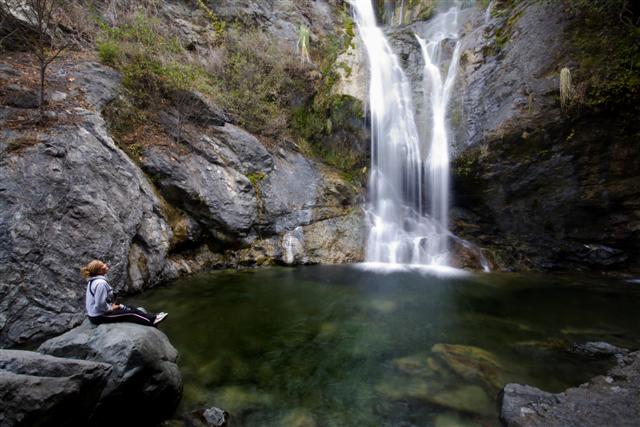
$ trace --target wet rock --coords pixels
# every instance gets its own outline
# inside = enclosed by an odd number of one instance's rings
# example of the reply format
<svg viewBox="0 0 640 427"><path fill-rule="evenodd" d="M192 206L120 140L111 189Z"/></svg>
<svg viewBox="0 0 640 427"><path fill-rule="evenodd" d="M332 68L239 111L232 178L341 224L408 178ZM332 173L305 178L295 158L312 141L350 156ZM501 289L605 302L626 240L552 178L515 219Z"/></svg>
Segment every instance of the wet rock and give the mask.
<svg viewBox="0 0 640 427"><path fill-rule="evenodd" d="M523 341L515 342L510 346L523 355L539 355L544 356L550 353L556 353L565 352L570 347L570 343L568 340L560 339L549 339L545 340L537 340Z"/></svg>
<svg viewBox="0 0 640 427"><path fill-rule="evenodd" d="M228 410L231 417L241 417L243 413L271 405L274 397L269 394L262 393L251 388L236 386L228 386L217 390L215 394L215 401Z"/></svg>
<svg viewBox="0 0 640 427"><path fill-rule="evenodd" d="M163 333L156 328L129 323L106 324L95 326L86 320L83 324L62 335L49 340L41 345L38 351L49 355L89 360L108 364L112 366L112 372L102 393L96 413L96 419L112 420L113 414L127 414L127 422L137 422L146 424L160 421L170 416L180 400L182 392L182 379L177 364L178 353Z"/></svg>
<svg viewBox="0 0 640 427"><path fill-rule="evenodd" d="M408 401L423 405L428 405L471 414L488 415L493 412L493 405L488 395L481 387L474 385L443 384L433 380L426 380L421 378L405 377L400 378L396 377L384 381L376 386L376 390L386 399L394 401Z"/></svg>
<svg viewBox="0 0 640 427"><path fill-rule="evenodd" d="M226 411L216 407L212 407L207 409L203 412L203 416L208 426L221 427L226 426L229 415Z"/></svg>
<svg viewBox="0 0 640 427"><path fill-rule="evenodd" d="M608 425L623 426L635 426L640 416L640 401L637 397L640 392L640 351L628 355L619 361L618 366L609 371L606 376L599 376L578 387L568 389L563 393L551 394L532 387L515 384L507 384L500 394L501 422L506 426L533 427L548 427L578 425L587 427Z"/></svg>
<svg viewBox="0 0 640 427"><path fill-rule="evenodd" d="M606 342L587 342L583 344L575 344L570 347L569 351L580 355L597 358L604 358L614 356L623 356L629 353L629 350L615 346Z"/></svg>
<svg viewBox="0 0 640 427"><path fill-rule="evenodd" d="M89 420L111 373L112 368L109 364L87 361L54 357L34 352L11 350L0 350L0 400L2 404L0 415L0 424L4 426L31 426L88 425Z"/></svg>
<svg viewBox="0 0 640 427"><path fill-rule="evenodd" d="M500 374L500 365L495 356L491 353L478 347L461 345L444 344L440 343L434 345L431 350L433 354L455 373L465 380L479 383L493 396L499 391L503 384Z"/></svg>
<svg viewBox="0 0 640 427"><path fill-rule="evenodd" d="M470 18L461 36L462 56L451 105L451 122L453 130L453 190L456 206L471 214L464 223L454 220L454 233L493 251L500 268L532 269L617 269L638 268L638 234L633 232L640 224L634 213L639 208L638 187L633 185L639 179L640 147L628 143L628 135L637 133L636 103L620 107L616 112L585 108L566 113L562 111L558 98L560 68L567 67L584 78L592 72L583 59L572 55L575 51L571 41L577 38L575 18L568 9L560 9L550 3L524 1L510 4L497 2L487 24L479 10ZM610 143L600 144L604 138Z"/></svg>

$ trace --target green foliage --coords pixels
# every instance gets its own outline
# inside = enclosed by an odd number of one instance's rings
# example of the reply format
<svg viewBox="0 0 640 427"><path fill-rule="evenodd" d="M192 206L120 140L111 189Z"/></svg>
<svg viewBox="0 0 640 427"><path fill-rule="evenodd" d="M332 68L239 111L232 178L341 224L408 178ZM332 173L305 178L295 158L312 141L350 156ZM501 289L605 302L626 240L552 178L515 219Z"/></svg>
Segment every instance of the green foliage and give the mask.
<svg viewBox="0 0 640 427"><path fill-rule="evenodd" d="M101 61L120 70L123 76L122 84L141 107L151 105L153 101L172 91L206 90L210 88L205 82L206 78L203 70L180 59L184 52L177 37L164 33L162 24L158 19L138 13L131 21L116 27L110 27L104 22L99 23L101 34L97 43L98 55Z"/></svg>
<svg viewBox="0 0 640 427"><path fill-rule="evenodd" d="M582 83L582 87L576 87L578 99L583 105L594 107L615 104L637 105L637 100L640 95L640 20L637 9L630 7L628 0L572 0L565 3L574 16L570 30L572 36L568 40L572 54L579 62L576 72L577 80Z"/></svg>
<svg viewBox="0 0 640 427"><path fill-rule="evenodd" d="M311 61L309 53L310 37L310 30L306 25L300 24L298 31L298 37L297 48L302 61L310 63Z"/></svg>
<svg viewBox="0 0 640 427"><path fill-rule="evenodd" d="M118 45L115 41L110 39L105 39L107 40L102 40L97 43L98 55L99 58L102 63L109 66L116 67L121 53Z"/></svg>
<svg viewBox="0 0 640 427"><path fill-rule="evenodd" d="M263 180L266 176L263 171L258 171L260 172L256 172L250 173L246 175L248 179L254 188L256 187L259 182Z"/></svg>
<svg viewBox="0 0 640 427"><path fill-rule="evenodd" d="M195 0L200 10L202 10L207 16L213 28L214 32L214 41L217 43L221 43L223 39L226 27L226 23L218 18L212 10L205 4L203 0Z"/></svg>
<svg viewBox="0 0 640 427"><path fill-rule="evenodd" d="M253 132L271 135L278 133L286 128L288 95L294 83L293 73L287 67L294 69L293 58L290 51L286 51L267 35L257 30L249 31L237 29L230 29L225 45L226 56L222 69L214 76L217 88L216 99L237 117L242 126Z"/></svg>

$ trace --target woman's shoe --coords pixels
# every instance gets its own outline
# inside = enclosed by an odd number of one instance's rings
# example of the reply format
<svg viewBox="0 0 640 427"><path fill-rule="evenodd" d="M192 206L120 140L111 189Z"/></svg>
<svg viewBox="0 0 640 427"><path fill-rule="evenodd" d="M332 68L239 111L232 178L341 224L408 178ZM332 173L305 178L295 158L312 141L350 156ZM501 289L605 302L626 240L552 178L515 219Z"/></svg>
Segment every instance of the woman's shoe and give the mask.
<svg viewBox="0 0 640 427"><path fill-rule="evenodd" d="M161 321L165 319L168 314L169 313L162 312L157 314L155 319L153 323L155 325L159 324Z"/></svg>

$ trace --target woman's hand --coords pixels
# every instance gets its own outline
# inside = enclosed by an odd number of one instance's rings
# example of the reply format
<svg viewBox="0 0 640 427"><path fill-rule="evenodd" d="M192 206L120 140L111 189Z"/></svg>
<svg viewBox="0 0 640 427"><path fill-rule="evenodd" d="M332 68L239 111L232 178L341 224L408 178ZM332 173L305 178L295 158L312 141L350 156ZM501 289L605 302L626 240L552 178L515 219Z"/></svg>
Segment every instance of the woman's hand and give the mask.
<svg viewBox="0 0 640 427"><path fill-rule="evenodd" d="M122 306L118 304L111 304L111 310L115 310L121 308L122 308Z"/></svg>

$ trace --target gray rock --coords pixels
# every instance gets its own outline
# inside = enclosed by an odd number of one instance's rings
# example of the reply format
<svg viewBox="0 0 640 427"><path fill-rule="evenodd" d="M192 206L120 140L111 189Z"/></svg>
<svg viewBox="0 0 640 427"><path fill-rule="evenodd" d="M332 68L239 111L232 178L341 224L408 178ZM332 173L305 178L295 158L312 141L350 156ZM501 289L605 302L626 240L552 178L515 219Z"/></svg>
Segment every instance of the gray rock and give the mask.
<svg viewBox="0 0 640 427"><path fill-rule="evenodd" d="M157 283L171 239L171 230L161 214L160 204L146 178L124 153L111 140L100 117L87 111L77 110L77 124L61 125L43 135L33 144L9 156L1 156L0 166L0 345L39 339L67 330L83 320L84 282L79 275L79 268L91 259L98 258L110 263L110 280L117 291L131 291ZM138 261L131 265L129 259Z"/></svg>
<svg viewBox="0 0 640 427"><path fill-rule="evenodd" d="M586 383L558 394L551 394L532 387L515 384L506 384L499 397L499 405L501 409L500 419L503 425L511 427L559 427L571 426L592 427L610 425L625 427L637 426L640 415L640 401L638 397L640 390L640 351L628 355L620 360L618 366L609 371L606 376L598 376Z"/></svg>
<svg viewBox="0 0 640 427"><path fill-rule="evenodd" d="M366 234L366 229L364 221L364 212L358 208L354 208L348 214L315 222L305 227L302 227L299 240L295 233L284 235L282 244L283 250L283 261L289 263L298 263L313 264L318 263L331 264L361 262L364 258L364 250ZM288 239L292 239L291 244L294 249L292 262L286 259L286 254Z"/></svg>
<svg viewBox="0 0 640 427"><path fill-rule="evenodd" d="M502 390L498 398L500 402L500 419L504 426L514 426L527 425L518 423L516 420L525 419L529 416L538 412L543 412L559 401L553 393L548 393L531 386L516 384L506 384Z"/></svg>
<svg viewBox="0 0 640 427"><path fill-rule="evenodd" d="M188 119L201 124L209 125L222 126L231 121L229 117L223 109L202 93L195 91L180 91L170 95L174 102L178 102L185 106L190 107L185 110Z"/></svg>
<svg viewBox="0 0 640 427"><path fill-rule="evenodd" d="M97 418L113 421L113 417L126 417L127 423L141 422L147 425L151 423L158 422L170 416L180 400L182 392L182 379L177 364L178 354L165 335L157 328L128 323L103 324L96 327L86 320L82 325L62 335L49 340L42 344L37 351L54 356L83 359L110 364L113 370L102 393L96 413Z"/></svg>
<svg viewBox="0 0 640 427"><path fill-rule="evenodd" d="M152 178L167 200L188 213L201 224L202 228L211 235L222 240L246 237L257 217L257 204L254 190L248 178L234 169L209 162L206 158L194 153L179 154L170 152L161 147L149 146L142 151L141 161L143 168Z"/></svg>
<svg viewBox="0 0 640 427"><path fill-rule="evenodd" d="M222 122L221 124L193 127L188 124L183 126L181 138L181 143L188 145L195 153L203 157L208 161L216 165L232 167L244 174L260 173L267 174L273 167L273 161L270 154L255 136L232 124ZM177 129L178 121L176 115L165 112L160 112L160 120L166 131L177 139ZM179 147L175 147L173 151L179 151Z"/></svg>
<svg viewBox="0 0 640 427"><path fill-rule="evenodd" d="M121 76L118 72L108 67L102 65L96 62L80 62L69 70L61 70L62 77L66 77L66 72L73 80L73 86L77 89L84 93L85 98L97 111L101 111L107 103L114 99L120 86Z"/></svg>
<svg viewBox="0 0 640 427"><path fill-rule="evenodd" d="M219 408L215 407L211 407L204 411L203 416L209 426L222 427L226 425L229 414L225 411Z"/></svg>
<svg viewBox="0 0 640 427"><path fill-rule="evenodd" d="M0 350L0 399L2 406L0 413L0 425L9 427L18 426L64 426L87 425L112 370L110 364L89 361L59 358L33 352L13 350Z"/></svg>
<svg viewBox="0 0 640 427"><path fill-rule="evenodd" d="M587 342L583 344L574 344L570 349L571 352L590 357L601 357L622 356L628 354L629 350L615 346L606 342Z"/></svg>
<svg viewBox="0 0 640 427"><path fill-rule="evenodd" d="M27 88L16 84L10 84L3 89L6 106L7 105L17 108L26 109L34 109L39 107L39 102L38 93L36 90Z"/></svg>
<svg viewBox="0 0 640 427"><path fill-rule="evenodd" d="M314 212L320 192L322 176L313 163L300 154L282 150L274 158L274 169L266 178L259 183L261 197L265 212L265 228L274 233L281 233L301 225L309 225L314 218Z"/></svg>
<svg viewBox="0 0 640 427"><path fill-rule="evenodd" d="M0 78L7 79L15 77L18 77L20 74L16 69L7 64L3 63L1 64L0 65Z"/></svg>

